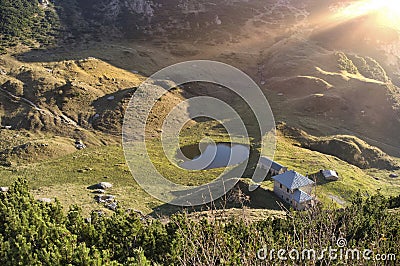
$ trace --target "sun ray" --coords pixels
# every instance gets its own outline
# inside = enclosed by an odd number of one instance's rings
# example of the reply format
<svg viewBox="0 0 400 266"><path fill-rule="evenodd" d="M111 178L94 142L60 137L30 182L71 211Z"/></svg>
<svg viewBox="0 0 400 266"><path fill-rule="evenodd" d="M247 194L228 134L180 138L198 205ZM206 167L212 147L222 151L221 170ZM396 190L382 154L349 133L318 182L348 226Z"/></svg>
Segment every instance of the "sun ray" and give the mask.
<svg viewBox="0 0 400 266"><path fill-rule="evenodd" d="M394 0L360 0L362 1L357 1L341 9L336 15L336 19L341 20L348 20L367 15L375 15L377 24L381 24L395 28L400 29L400 1Z"/></svg>

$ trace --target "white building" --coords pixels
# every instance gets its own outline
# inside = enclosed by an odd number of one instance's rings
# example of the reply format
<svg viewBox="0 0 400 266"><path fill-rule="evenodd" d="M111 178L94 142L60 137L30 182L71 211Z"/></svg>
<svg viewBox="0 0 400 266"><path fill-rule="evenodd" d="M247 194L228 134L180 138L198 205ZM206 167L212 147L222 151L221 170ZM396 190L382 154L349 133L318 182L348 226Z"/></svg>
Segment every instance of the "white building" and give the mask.
<svg viewBox="0 0 400 266"><path fill-rule="evenodd" d="M338 174L336 171L330 170L322 170L320 171L323 176L325 180L329 180L336 181L339 179Z"/></svg>
<svg viewBox="0 0 400 266"><path fill-rule="evenodd" d="M313 197L310 195L314 182L308 178L292 170L273 177L274 181L274 192L277 196L297 210L303 210L311 207L314 201Z"/></svg>
<svg viewBox="0 0 400 266"><path fill-rule="evenodd" d="M273 176L281 174L287 171L287 167L285 167L278 163L273 161L267 157L266 156L262 156L260 159L260 163L259 166L263 169L270 170L268 171L272 174L270 175Z"/></svg>

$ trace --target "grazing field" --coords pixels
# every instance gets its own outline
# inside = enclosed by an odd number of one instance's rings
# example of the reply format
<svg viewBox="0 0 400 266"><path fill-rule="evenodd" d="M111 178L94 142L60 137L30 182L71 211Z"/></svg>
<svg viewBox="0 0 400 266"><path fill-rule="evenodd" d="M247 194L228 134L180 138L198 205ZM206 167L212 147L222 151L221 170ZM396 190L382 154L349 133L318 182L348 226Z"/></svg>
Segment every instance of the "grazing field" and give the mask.
<svg viewBox="0 0 400 266"><path fill-rule="evenodd" d="M1 186L7 186L20 177L27 180L36 198L57 198L67 208L75 203L82 207L84 213L88 214L94 209L101 209L107 211L102 205L95 202L93 193L86 187L103 181L112 183L113 187L105 192L115 196L120 208L129 208L142 211L144 213L170 214L181 209L166 205L149 195L135 182L126 164L122 148L119 144L89 148L56 158L44 160L40 162L0 168ZM276 161L304 175L317 173L321 169L332 169L337 171L340 177L339 181L329 182L318 179L314 191L318 199L326 206L339 206L346 205L356 192L372 195L378 191L384 195L389 196L399 195L400 187L399 179L389 178L387 171L374 169L363 170L335 157L299 147L297 142L278 134L275 157ZM157 169L172 181L186 185L195 185L204 184L212 180L221 173L221 169L214 169L203 171L186 171L173 166L165 156L159 142L155 138L147 143L148 151ZM245 203L249 209L279 209L276 204L277 200L272 192L272 180L267 178L259 189L259 194L250 194L250 202ZM226 140L224 134L215 132L213 139L220 141ZM182 138L182 143L189 144L194 143L193 135L186 135L192 137ZM250 179L242 177L244 184L249 183ZM201 137L201 131L198 127L196 131ZM136 150L140 159L140 150ZM145 178L151 178L150 174Z"/></svg>

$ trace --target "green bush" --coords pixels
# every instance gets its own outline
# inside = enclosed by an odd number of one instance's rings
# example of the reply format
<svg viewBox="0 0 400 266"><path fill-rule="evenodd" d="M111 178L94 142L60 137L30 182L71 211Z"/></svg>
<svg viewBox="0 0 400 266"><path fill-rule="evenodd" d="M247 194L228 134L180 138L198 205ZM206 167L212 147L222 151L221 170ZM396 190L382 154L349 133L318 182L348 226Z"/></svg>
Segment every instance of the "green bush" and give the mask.
<svg viewBox="0 0 400 266"><path fill-rule="evenodd" d="M390 80L389 79L385 71L379 63L375 60L369 57L364 57L366 58L356 55L347 55L347 56L354 64L357 68L360 73L361 74L367 78L373 79L376 80L383 82L387 82Z"/></svg>
<svg viewBox="0 0 400 266"><path fill-rule="evenodd" d="M59 20L57 14L51 6L45 8L40 6L38 0L0 0L0 21L1 47L4 52L4 48L11 47L19 43L27 44L29 46L33 46L35 42L45 45L53 42L60 26Z"/></svg>
<svg viewBox="0 0 400 266"><path fill-rule="evenodd" d="M336 241L339 237L346 238L349 247L361 249L373 247L375 253L399 255L400 241L400 221L397 213L388 212L389 200L379 194L364 199L358 192L348 208L337 210L325 210L318 207L304 212L289 212L286 218L270 218L257 222L247 222L235 219L227 220L198 220L190 219L184 214L178 214L170 218L169 222L163 223L156 219L144 218L133 212L119 210L110 216L103 215L93 212L90 219L82 217L80 208L73 205L65 216L59 202L43 203L35 200L29 192L25 181L19 179L9 191L0 194L0 265L7 265L227 265L254 265L260 262L256 255L258 250L263 247L274 248L298 249L313 248L318 251L330 247L337 248ZM332 265L341 265L342 261L300 261L295 264L321 265L328 262ZM279 263L276 257L270 263Z"/></svg>
<svg viewBox="0 0 400 266"><path fill-rule="evenodd" d="M351 60L342 52L336 52L335 54L338 58L338 65L339 69L347 72L351 74L357 74L359 73L357 68Z"/></svg>

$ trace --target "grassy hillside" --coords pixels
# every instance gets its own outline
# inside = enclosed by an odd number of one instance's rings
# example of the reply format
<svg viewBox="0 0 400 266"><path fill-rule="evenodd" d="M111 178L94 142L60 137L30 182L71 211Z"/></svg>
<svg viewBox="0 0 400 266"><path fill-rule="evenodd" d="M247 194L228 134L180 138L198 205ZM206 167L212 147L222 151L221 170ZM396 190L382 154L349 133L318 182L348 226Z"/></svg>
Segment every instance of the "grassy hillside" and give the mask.
<svg viewBox="0 0 400 266"><path fill-rule="evenodd" d="M337 238L345 238L349 248L371 248L376 253L399 253L399 234L400 178L395 178L400 170L400 94L397 56L393 54L400 35L374 26L376 21L367 19L360 36L353 21L325 29L325 22L337 19L333 3L342 1L251 1L65 0L0 0L0 87L0 265L66 265L253 265L263 263L255 258L259 248L337 248ZM258 84L268 99L278 125L275 161L315 180L314 194L320 203L304 212L291 211L273 192L273 180L268 175L256 191L249 191L255 161L252 155L247 172L234 175L239 179L237 185L223 197L203 206L183 208L166 204L149 195L138 185L127 166L121 142L122 127L128 102L143 80L158 70L175 63L198 59L209 59L223 62L243 70ZM245 102L227 88L200 82L193 82L173 89L156 102L146 122L146 146L153 164L168 180L185 185L203 185L215 179L224 169L185 171L168 160L166 154L178 162L173 149L163 150L160 140L166 115L179 103L195 96L210 96L223 100L239 113L251 137L251 155L262 153L258 125ZM231 142L223 125L203 117L186 122L179 134L180 147L196 154L198 143L205 138L218 142ZM127 152L134 156L133 167L143 170L140 177L153 182L154 174L143 166L144 149L134 140ZM323 168L339 172L339 180L328 182L318 173ZM309 264L342 264L342 260L313 260ZM100 182L112 183L112 188L93 189ZM243 143L243 137L239 134L231 141ZM282 264L282 261L272 260L271 264ZM236 167L229 167L229 171L235 174ZM309 263L298 259L295 264ZM141 101L147 102L144 92Z"/></svg>
<svg viewBox="0 0 400 266"><path fill-rule="evenodd" d="M27 178L36 198L58 198L64 206L79 204L87 214L94 209L105 209L95 202L93 193L86 189L89 186L103 181L113 183L114 187L106 192L115 196L121 207L141 210L146 213L154 211L161 213L169 213L175 208L165 206L142 190L134 180L125 163L121 145L112 145L101 147L95 147L38 163L30 163L13 167L0 167L1 186L9 185L18 177ZM400 189L400 180L390 179L384 171L377 169L372 177L370 170L366 171L351 165L335 157L298 147L298 143L279 135L275 160L303 174L313 174L322 169L335 169L341 177L339 181L333 182L326 182L320 179L317 180L318 185L315 189L316 197L326 205L341 206L346 204L357 191L373 194L378 190L384 195L389 196L399 195ZM203 184L210 181L220 173L219 169L203 171L182 171L171 165L164 155L158 143L155 139L148 144L149 152L158 169L170 179L181 184L192 185ZM277 200L272 193L263 193L259 195L250 195L249 209L265 208L276 209L273 205ZM272 190L272 181L268 178L259 190ZM215 139L224 139L223 135L215 134ZM377 181L375 176L383 176ZM139 156L140 150L136 150ZM249 180L244 179L245 184Z"/></svg>
<svg viewBox="0 0 400 266"><path fill-rule="evenodd" d="M0 144L0 166L1 185L8 185L18 177L27 178L36 197L57 198L66 206L79 203L87 214L93 209L104 209L103 205L96 203L92 192L86 189L90 185L103 181L114 183L114 187L107 192L115 196L121 207L137 209L147 213L171 213L178 209L161 203L145 193L135 182L127 168L120 143L121 126L126 103L144 77L134 71L123 70L94 57L61 61L54 58L48 62L27 63L7 55L2 57L2 66L6 74L0 76L3 85L0 94L0 112L2 126L11 126L12 130L0 129L2 140ZM385 195L395 195L399 193L399 181L388 177L390 172L374 162L385 161L393 164L393 159L377 149L354 137L348 142L346 154L336 151L328 140L335 139L331 136L319 137L305 135L303 142L281 128L276 155L277 161L303 174L313 174L322 169L334 169L341 175L340 181L327 183L319 179L315 192L320 201L326 205L344 206L357 191L372 194L378 189ZM163 97L153 109L147 133L152 139L147 146L157 167L171 180L186 185L203 184L212 180L220 173L220 169L197 172L186 172L171 165L162 152L158 139L162 123L169 110L177 103L187 97L206 95L215 88L200 84L189 89L185 87L174 90ZM319 121L302 117L294 123L295 117L291 112L294 101L300 101L298 106L303 108L306 101L302 96L327 89L332 94L362 89L357 87L340 90L334 90L349 74L336 72L332 75L315 70L322 77L305 76L271 82L271 89L264 90L278 118L286 118L289 124L307 123L310 128ZM191 121L181 133L181 145L197 144L203 137L210 137L217 141L229 141L225 131L216 122L206 121ZM270 179L265 181L259 191L252 194L245 189L249 179L243 178L242 190L251 198L248 204L254 218L263 209L278 210L277 200L271 191L272 183ZM108 53L104 52L103 56L113 58L120 64L124 63L120 53L131 56L140 62L146 58L147 62L153 61L155 55L143 49L128 53L121 48ZM232 95L222 91L216 97L226 100L242 114L251 131L256 130L242 102ZM77 152L74 139L81 139L89 148ZM328 133L329 124L318 124L320 133ZM338 71L338 59L332 54L332 70ZM284 97L276 96L272 89L278 91L287 87ZM45 111L39 113L32 104ZM359 77L351 79L364 84ZM371 85L372 90L376 90L377 82ZM95 53L92 48L86 55ZM176 151L166 151L173 156ZM312 91L301 89L308 86ZM293 84L299 85L297 91ZM27 57L18 57L22 60Z"/></svg>
<svg viewBox="0 0 400 266"><path fill-rule="evenodd" d="M349 201L354 194L359 191L364 194L373 194L379 190L382 194L394 196L400 192L400 184L399 180L389 178L389 172L382 170L375 170L377 175L372 175L370 170L363 170L336 157L328 155L315 151L299 147L297 142L280 136L278 142L277 150L275 160L289 167L289 169L293 169L304 175L309 174L311 178L316 177L317 185L315 188L315 192L320 201L328 205L332 203L338 207ZM338 181L330 182L325 181L319 176L314 175L322 169L331 169L337 171L341 177ZM379 176L379 180L374 179Z"/></svg>

